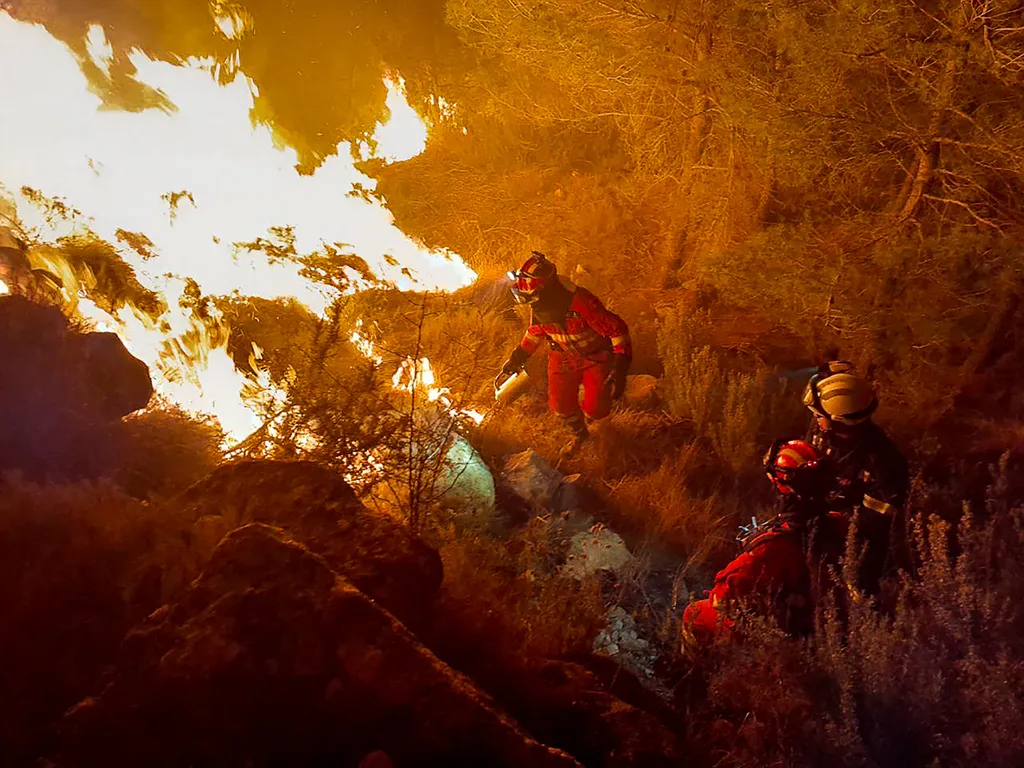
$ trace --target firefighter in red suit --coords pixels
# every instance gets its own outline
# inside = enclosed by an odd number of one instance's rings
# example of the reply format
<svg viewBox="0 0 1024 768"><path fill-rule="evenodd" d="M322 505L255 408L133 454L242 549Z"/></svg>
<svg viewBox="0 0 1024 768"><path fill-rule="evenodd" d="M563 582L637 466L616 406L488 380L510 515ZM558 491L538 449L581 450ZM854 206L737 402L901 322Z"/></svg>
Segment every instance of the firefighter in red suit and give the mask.
<svg viewBox="0 0 1024 768"><path fill-rule="evenodd" d="M683 615L684 646L695 641L702 643L734 628L733 611L742 604L749 609L774 618L784 630L794 634L805 634L813 628L813 601L827 589L833 589L828 570L836 565L843 552L847 525L842 514L829 512L824 500L830 478L828 464L809 443L799 440L786 442L776 441L765 460L766 472L781 500L781 510L777 517L766 524L743 529L740 554L718 574L707 598L689 605Z"/></svg>
<svg viewBox="0 0 1024 768"><path fill-rule="evenodd" d="M564 452L573 453L588 436L587 419L596 421L608 415L613 401L623 394L632 357L631 344L627 325L622 318L606 309L596 296L558 276L555 265L541 253L534 251L520 269L510 274L513 295L519 304L529 304L531 312L530 324L519 346L504 365L501 373L510 375L522 369L530 356L546 338L549 344L548 371L549 407L563 418L575 436ZM584 390L581 410L579 391L581 383Z"/></svg>

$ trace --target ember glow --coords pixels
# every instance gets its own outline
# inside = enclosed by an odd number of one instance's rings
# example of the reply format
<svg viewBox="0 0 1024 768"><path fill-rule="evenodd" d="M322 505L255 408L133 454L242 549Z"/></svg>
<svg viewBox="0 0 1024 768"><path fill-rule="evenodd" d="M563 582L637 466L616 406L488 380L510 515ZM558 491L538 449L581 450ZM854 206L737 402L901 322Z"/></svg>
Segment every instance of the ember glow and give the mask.
<svg viewBox="0 0 1024 768"><path fill-rule="evenodd" d="M112 318L89 300L90 280L62 265L55 250L33 249L33 266L43 266L63 279L66 297L88 319L120 334L131 351L151 366L159 391L188 410L216 414L232 439L241 439L259 425L244 403L244 392L267 378L256 371L247 376L237 372L226 351L227 332L198 321L178 305L188 277L196 282L205 296L231 295L294 299L321 315L332 299L331 290L304 278L292 262L270 262L263 253L245 251L236 245L266 237L271 227L292 227L296 252L306 254L337 243L362 258L379 280L404 290L450 290L470 284L476 276L454 253L424 251L397 229L387 208L348 194L357 183L371 190L375 182L357 171L344 146L312 175L299 175L295 151L277 146L268 128L254 125L250 117L254 102L251 86L243 76L222 87L209 74L210 63L194 60L181 67L155 62L138 53L131 56L140 80L162 94L173 107L132 113L101 108L101 99L91 91L74 53L39 26L18 22L0 11L0 100L8 117L0 122L0 182L16 203L19 219L43 243L84 228L117 245L119 230L146 235L154 246L151 259L126 247L119 250L146 287L164 296L169 310L156 321L127 306ZM402 96L401 83L387 83L392 120L378 129L376 156L389 161L412 158L425 147L426 128ZM76 221L51 221L19 191L27 186L82 213ZM95 26L87 37L87 54L104 73L109 70L112 52L103 30ZM236 38L248 32L248 20L225 13L215 19L224 36Z"/></svg>
<svg viewBox="0 0 1024 768"><path fill-rule="evenodd" d="M466 419L478 425L484 421L484 414L474 410L457 408L451 398L451 393L448 388L436 386L436 379L430 360L426 358L414 359L410 357L402 361L392 378L392 385L396 390L411 393L422 390L426 395L428 403L435 404L454 419L462 420ZM362 333L362 322L360 319L349 340L361 354L378 365L383 364L383 359L377 351L373 342Z"/></svg>
<svg viewBox="0 0 1024 768"><path fill-rule="evenodd" d="M441 407L454 418L465 417L477 424L483 423L484 415L476 411L456 408L451 399L451 394L448 388L436 386L435 376L429 359L422 358L418 360L408 359L404 360L392 379L393 385L396 389L408 392L412 392L417 389L425 391L428 401Z"/></svg>

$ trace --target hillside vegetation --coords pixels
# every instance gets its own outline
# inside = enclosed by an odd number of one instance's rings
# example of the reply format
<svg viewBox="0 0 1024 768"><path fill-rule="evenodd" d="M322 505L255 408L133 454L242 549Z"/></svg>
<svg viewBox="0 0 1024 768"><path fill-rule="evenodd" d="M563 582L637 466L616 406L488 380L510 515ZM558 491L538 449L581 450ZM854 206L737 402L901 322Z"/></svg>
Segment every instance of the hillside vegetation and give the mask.
<svg viewBox="0 0 1024 768"><path fill-rule="evenodd" d="M405 163L362 163L402 229L425 245L456 250L480 275L478 285L450 296L399 295L385 289L348 297L320 322L294 304L212 298L225 312L239 364L258 342L266 369L289 394L279 430L259 432L230 457L303 458L347 472L362 449L397 450L388 500L399 517L439 550L445 573L440 612L459 632L422 631L439 657L479 679L500 668L486 688L526 724L532 708L512 682L525 660L588 658L608 608L624 605L657 649L659 692L671 694L657 718L686 741L687 764L714 766L1018 766L1024 762L1024 695L1021 588L1024 565L1024 393L1024 302L1024 6L1014 0L712 1L423 0L414 12L398 3L237 2L260 33L235 44L212 35L204 2L12 3L15 12L79 43L89 23L116 24L115 52L137 47L169 61L205 54L252 77L261 94L255 115L298 149L309 171L342 141L365 139L385 110L381 73L398 72L433 130L425 153ZM882 402L877 418L909 456L914 480L904 534L914 552L911 573L891 573L880 600L820 606L815 635L799 641L750 616L741 643L718 646L694 657L680 654L678 616L734 551L734 527L772 503L759 463L772 437L801 437L807 427L800 382L780 375L832 357L851 359L874 382ZM48 598L94 555L110 566L85 575L103 586L111 630L80 645L92 672L69 671L44 697L30 734L10 752L21 757L52 740L45 722L93 688L120 635L161 600L138 586L150 562L190 562L188 553L168 548L147 504L181 492L218 461L215 430L169 409L128 419L124 466L108 473L115 484L69 490L5 481L0 519L11 554L27 539L57 542L5 582ZM430 419L390 387L391 362L427 356L461 408L490 406L490 380L520 336L524 320L509 304L499 275L519 264L536 247L630 322L636 353L633 372L658 375L659 406L616 410L576 459L559 461L564 428L545 412L543 384L511 409L461 433ZM632 572L570 586L558 570L566 544L499 484L495 519L467 521L437 487L438 464L425 466L399 450L409 437L446 448L463 433L496 471L508 455L531 447L566 475L577 473L593 513L626 537L639 562ZM364 317L387 343L387 364L377 367L355 353L343 330ZM31 649L32 671L44 668L58 637ZM47 551L72 565L48 577ZM72 627L89 626L88 609L77 606ZM8 603L42 625L47 622L9 596ZM11 684L14 693L32 689L28 673ZM66 243L67 258L86 258L80 244ZM53 524L52 509L63 509L68 531Z"/></svg>

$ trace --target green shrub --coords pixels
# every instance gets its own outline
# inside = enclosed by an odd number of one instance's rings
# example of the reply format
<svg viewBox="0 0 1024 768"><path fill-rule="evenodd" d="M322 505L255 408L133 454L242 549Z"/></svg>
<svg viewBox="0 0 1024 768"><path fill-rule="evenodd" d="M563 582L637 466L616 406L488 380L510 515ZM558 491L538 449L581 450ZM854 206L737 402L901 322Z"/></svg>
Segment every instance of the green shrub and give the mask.
<svg viewBox="0 0 1024 768"><path fill-rule="evenodd" d="M697 435L703 446L717 457L725 470L735 476L760 464L760 458L773 437L799 437L806 429L806 412L801 403L800 391L773 378L766 367L757 361L730 358L698 341L712 320L707 312L672 309L664 317L659 333L659 346L665 369L662 385L662 395L669 409L675 416L692 420Z"/></svg>

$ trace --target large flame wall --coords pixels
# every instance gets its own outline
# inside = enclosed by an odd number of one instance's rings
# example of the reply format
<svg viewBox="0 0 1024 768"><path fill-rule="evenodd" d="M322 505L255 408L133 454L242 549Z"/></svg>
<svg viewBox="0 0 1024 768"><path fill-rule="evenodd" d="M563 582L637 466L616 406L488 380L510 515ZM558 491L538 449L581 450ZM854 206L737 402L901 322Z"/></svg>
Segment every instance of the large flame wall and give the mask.
<svg viewBox="0 0 1024 768"><path fill-rule="evenodd" d="M139 80L160 91L174 108L128 112L103 109L100 97L91 92L76 55L40 27L19 22L0 11L0 107L0 182L15 201L19 218L46 242L84 226L112 244L118 230L143 233L155 244L156 256L149 260L126 248L122 253L145 285L168 298L169 313L160 328L129 312L109 319L86 300L80 305L82 313L119 331L132 351L158 371L168 365L157 360L165 335L186 333L192 321L176 312L185 277L196 281L204 294L256 296L270 299L292 297L320 314L332 298L325 288L304 278L292 263L271 263L260 253L239 253L236 243L254 241L276 225L293 228L298 252L311 253L325 244L343 244L364 260L377 277L402 289L450 290L471 283L476 276L455 254L425 252L396 228L385 207L349 194L356 183L371 189L374 182L357 170L346 147L327 160L313 175L300 175L295 169L297 158L292 149L276 146L268 129L252 123L253 88L241 75L224 87L216 83L204 62L194 60L181 67L152 61L140 53L131 57ZM220 341L197 360L178 361L193 368L159 383L158 388L188 409L218 414L229 433L239 438L255 425L241 398L245 379L233 369ZM391 120L379 128L377 156L387 160L407 159L424 149L427 128L403 98L398 84L388 83ZM61 199L84 215L77 225L50 222L19 194L24 186ZM109 47L101 29L93 28L88 38L89 63L108 68Z"/></svg>

